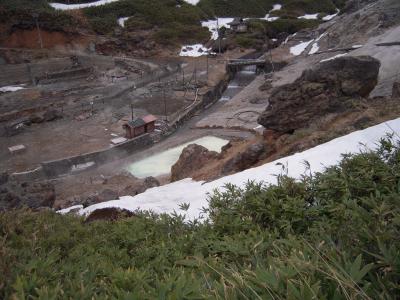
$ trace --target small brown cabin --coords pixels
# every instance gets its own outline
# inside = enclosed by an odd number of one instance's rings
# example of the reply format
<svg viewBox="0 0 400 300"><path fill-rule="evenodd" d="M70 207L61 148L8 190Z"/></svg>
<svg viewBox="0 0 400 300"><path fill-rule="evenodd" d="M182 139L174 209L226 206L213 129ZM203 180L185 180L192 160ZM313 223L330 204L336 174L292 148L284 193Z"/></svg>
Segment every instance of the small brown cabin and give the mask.
<svg viewBox="0 0 400 300"><path fill-rule="evenodd" d="M130 121L123 125L123 127L125 130L125 137L129 139L139 136L146 133L150 133L154 131L155 129L155 122L157 119L155 116L151 115L146 115L146 116Z"/></svg>

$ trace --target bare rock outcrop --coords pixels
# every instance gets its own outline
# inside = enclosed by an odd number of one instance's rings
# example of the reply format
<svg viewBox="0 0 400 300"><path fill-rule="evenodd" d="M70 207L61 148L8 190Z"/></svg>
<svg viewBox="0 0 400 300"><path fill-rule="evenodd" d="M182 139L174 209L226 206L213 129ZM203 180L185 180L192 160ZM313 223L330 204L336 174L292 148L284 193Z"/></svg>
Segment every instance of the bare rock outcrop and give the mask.
<svg viewBox="0 0 400 300"><path fill-rule="evenodd" d="M273 91L269 101L269 105L258 119L258 123L268 129L283 133L291 132L297 129L307 127L318 118L331 113L337 113L346 112L354 108L356 101L363 97L367 97L377 84L380 63L377 59L367 56L360 56L358 57L342 57L319 64L313 69L307 70L294 82L277 88Z"/></svg>
<svg viewBox="0 0 400 300"><path fill-rule="evenodd" d="M7 210L16 208L27 207L34 209L37 209L43 207L52 207L54 203L56 198L55 189L54 185L50 182L24 182L20 183L7 180L6 181L6 177L3 177L2 182L3 183L0 187L0 210Z"/></svg>
<svg viewBox="0 0 400 300"><path fill-rule="evenodd" d="M105 208L97 209L92 212L86 217L84 222L86 223L90 223L96 221L116 221L120 219L133 217L134 213L130 211L123 209L112 207L108 207L110 208Z"/></svg>
<svg viewBox="0 0 400 300"><path fill-rule="evenodd" d="M223 166L221 171L222 175L225 175L233 173L242 171L251 167L255 164L266 155L267 149L264 143L260 142L259 143L253 144L247 147L243 152L239 153L227 161Z"/></svg>
<svg viewBox="0 0 400 300"><path fill-rule="evenodd" d="M178 161L171 167L171 181L175 181L190 177L193 172L199 169L212 160L219 158L219 154L214 151L210 151L206 148L202 146L195 144L190 144L184 148L180 156Z"/></svg>

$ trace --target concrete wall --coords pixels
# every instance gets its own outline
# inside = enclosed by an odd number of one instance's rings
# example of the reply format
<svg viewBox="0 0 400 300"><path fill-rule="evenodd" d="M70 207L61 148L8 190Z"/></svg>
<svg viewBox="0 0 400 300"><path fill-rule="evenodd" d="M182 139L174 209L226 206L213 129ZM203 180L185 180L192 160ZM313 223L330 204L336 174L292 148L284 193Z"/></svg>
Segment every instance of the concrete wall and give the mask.
<svg viewBox="0 0 400 300"><path fill-rule="evenodd" d="M53 178L65 174L82 171L86 169L91 168L112 160L120 159L127 156L152 144L153 142L149 134L145 134L141 136L130 140L110 148L98 151L61 159L57 160L44 162L41 164L44 175L48 178Z"/></svg>
<svg viewBox="0 0 400 300"><path fill-rule="evenodd" d="M228 85L230 80L233 78L235 73L231 72L227 72L227 74L224 79L220 81L217 85L207 92L202 96L203 105L204 107L208 107L209 105L214 103L219 100L226 89Z"/></svg>

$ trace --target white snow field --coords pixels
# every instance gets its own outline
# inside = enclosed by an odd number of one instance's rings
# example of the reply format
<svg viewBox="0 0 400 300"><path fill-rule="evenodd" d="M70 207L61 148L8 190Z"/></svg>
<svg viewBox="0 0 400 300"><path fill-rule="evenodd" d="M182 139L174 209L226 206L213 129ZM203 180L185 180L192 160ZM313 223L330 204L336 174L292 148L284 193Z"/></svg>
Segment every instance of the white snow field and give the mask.
<svg viewBox="0 0 400 300"><path fill-rule="evenodd" d="M94 2L78 4L73 4L53 3L49 3L49 5L58 10L72 10L86 8L86 7L99 6L107 4L118 1L121 1L119 0L100 0Z"/></svg>
<svg viewBox="0 0 400 300"><path fill-rule="evenodd" d="M143 193L135 196L126 196L116 200L96 204L83 209L81 205L79 212L82 216L100 208L111 207L117 207L133 211L137 209L153 211L157 213L172 213L175 211L186 215L187 220L192 220L201 216L202 207L208 207L208 195L216 189L224 190L224 185L229 183L234 184L240 187L244 187L248 181L264 182L266 184L277 184L277 179L276 175L282 173L282 164L286 169L287 175L297 179L306 171L304 162L308 161L312 173L321 172L327 167L337 164L344 153L356 153L361 150L371 149L375 149L379 140L384 137L389 133L400 134L400 118L392 120L335 139L300 153L295 154L275 161L209 182L200 181L196 182L189 178L166 185L149 189ZM189 209L185 212L179 211L179 204L186 203L190 204ZM72 208L68 208L58 212L62 213L66 213ZM74 206L75 210L80 207Z"/></svg>
<svg viewBox="0 0 400 300"><path fill-rule="evenodd" d="M205 55L206 55L209 53L210 49L208 49L201 44L196 44L192 45L188 45L182 46L179 56L186 57L199 57Z"/></svg>
<svg viewBox="0 0 400 300"><path fill-rule="evenodd" d="M121 27L125 27L125 22L131 17L123 17L118 19L118 23Z"/></svg>
<svg viewBox="0 0 400 300"><path fill-rule="evenodd" d="M297 56L303 53L304 51L314 40L309 40L311 41L303 42L302 42L299 44L290 48L290 53L295 56Z"/></svg>
<svg viewBox="0 0 400 300"><path fill-rule="evenodd" d="M318 19L318 17L319 13L315 13L317 14L306 14L303 16L299 16L298 19L306 19L310 20L314 19L314 20Z"/></svg>
<svg viewBox="0 0 400 300"><path fill-rule="evenodd" d="M336 9L336 13L331 15L327 15L321 19L324 21L329 21L336 17L340 12L340 10L338 9Z"/></svg>
<svg viewBox="0 0 400 300"><path fill-rule="evenodd" d="M24 85L21 85L17 86L8 86L0 87L0 92L13 92L24 89L26 88L22 86Z"/></svg>
<svg viewBox="0 0 400 300"><path fill-rule="evenodd" d="M183 0L186 2L193 5L197 5L200 0Z"/></svg>
<svg viewBox="0 0 400 300"><path fill-rule="evenodd" d="M333 60L340 57L344 56L348 53L341 53L343 54L338 54L332 57L325 59L321 60L320 63L328 61Z"/></svg>
<svg viewBox="0 0 400 300"><path fill-rule="evenodd" d="M211 39L216 40L218 39L218 32L217 28L221 28L223 27L230 28L230 25L227 24L231 22L235 19L233 18L218 18L218 21L217 19L213 20L202 21L201 24L203 27L207 27L211 33L212 34Z"/></svg>
<svg viewBox="0 0 400 300"><path fill-rule="evenodd" d="M131 164L126 168L130 173L136 177L140 178L144 178L150 176L158 176L164 174L168 174L171 170L172 165L174 165L179 158L182 151L187 145L191 144L195 144L200 145L206 148L211 151L220 152L222 147L230 141L212 136L206 136L169 149L160 153L151 156Z"/></svg>

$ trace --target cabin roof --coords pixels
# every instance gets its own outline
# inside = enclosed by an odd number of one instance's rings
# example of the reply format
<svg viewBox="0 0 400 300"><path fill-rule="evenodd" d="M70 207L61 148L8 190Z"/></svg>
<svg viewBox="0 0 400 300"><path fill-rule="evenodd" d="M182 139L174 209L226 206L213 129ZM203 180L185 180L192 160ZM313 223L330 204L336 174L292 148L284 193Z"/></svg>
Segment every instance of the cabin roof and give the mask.
<svg viewBox="0 0 400 300"><path fill-rule="evenodd" d="M148 114L150 115L147 115L141 118L146 124L156 121L157 119L154 115Z"/></svg>
<svg viewBox="0 0 400 300"><path fill-rule="evenodd" d="M143 126L146 124L156 121L158 119L153 115L150 114L143 117L137 118L126 123L125 126L133 127L134 128Z"/></svg>

